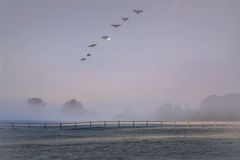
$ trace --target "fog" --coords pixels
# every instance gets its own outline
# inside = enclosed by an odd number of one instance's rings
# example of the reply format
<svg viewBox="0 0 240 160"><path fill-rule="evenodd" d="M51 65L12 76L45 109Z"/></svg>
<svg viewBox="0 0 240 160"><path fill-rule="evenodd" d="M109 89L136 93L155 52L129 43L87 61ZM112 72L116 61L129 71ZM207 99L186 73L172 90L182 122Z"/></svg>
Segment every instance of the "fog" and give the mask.
<svg viewBox="0 0 240 160"><path fill-rule="evenodd" d="M198 107L193 109L193 107L189 106L186 104L183 105L168 103L163 104L158 107L153 115L154 118L160 120L227 120L240 120L240 94L234 93L236 94L230 93L232 94L221 95L223 96L214 95L210 95L203 99L200 103Z"/></svg>
<svg viewBox="0 0 240 160"><path fill-rule="evenodd" d="M169 102L160 104L159 106L154 107L148 106L150 107L139 108L138 106L132 107L119 108L116 111L105 108L91 108L85 105L80 101L75 99L71 99L66 101L62 104L49 104L40 98L32 98L25 101L15 102L6 102L1 101L0 106L0 120L5 120L36 121L77 121L100 120L240 120L240 94L234 93L236 94L228 94L220 96L216 95L210 95L202 100L197 108L194 108L185 103L181 105L179 104L174 104Z"/></svg>
<svg viewBox="0 0 240 160"><path fill-rule="evenodd" d="M83 115L86 111L86 110L83 105L79 100L79 102L75 99L69 99L71 100L67 101L63 104L62 111L63 114L72 115Z"/></svg>
<svg viewBox="0 0 240 160"><path fill-rule="evenodd" d="M29 100L24 101L12 102L1 102L0 105L0 120L21 121L72 121L91 120L91 119L95 120L94 116L95 117L96 117L95 113L91 111L87 111L82 108L75 108L74 113L72 108L71 107L75 105L70 105L70 109L69 108L65 109L66 106L61 104L54 104L44 103L44 105L34 104L29 104ZM80 111L85 111L82 113L78 111Z"/></svg>
<svg viewBox="0 0 240 160"><path fill-rule="evenodd" d="M240 79L240 31L240 0L202 0L196 1L190 0L128 0L116 1L111 0L71 1L66 0L36 1L23 0L19 1L0 0L0 120L76 120L147 119L151 120L192 119L238 119L239 112L238 108L238 94L232 103L231 98L225 98L224 94L231 93L240 93L239 83ZM73 107L66 107L66 102L75 99ZM85 62L79 60L88 53L92 54ZM112 40L107 42L101 39L105 35L109 35ZM131 10L142 9L144 13L137 15ZM124 24L120 18L124 16L129 17L129 21ZM123 24L117 29L112 27L113 22ZM93 43L97 43L97 47L91 48L87 47ZM218 94L205 99L208 95Z"/></svg>
<svg viewBox="0 0 240 160"><path fill-rule="evenodd" d="M194 110L190 109L188 105L186 104L182 105L169 103L167 103L160 105L155 111L153 116L154 116L155 119L160 120L192 120L196 119L195 115L194 114Z"/></svg>
<svg viewBox="0 0 240 160"><path fill-rule="evenodd" d="M29 105L34 106L45 106L45 102L42 102L44 101L40 98L29 98L31 99L27 99L29 100L27 101Z"/></svg>
<svg viewBox="0 0 240 160"><path fill-rule="evenodd" d="M201 119L210 120L240 120L240 94L228 94L222 96L212 95L207 97L201 101L199 110L197 112L201 118Z"/></svg>

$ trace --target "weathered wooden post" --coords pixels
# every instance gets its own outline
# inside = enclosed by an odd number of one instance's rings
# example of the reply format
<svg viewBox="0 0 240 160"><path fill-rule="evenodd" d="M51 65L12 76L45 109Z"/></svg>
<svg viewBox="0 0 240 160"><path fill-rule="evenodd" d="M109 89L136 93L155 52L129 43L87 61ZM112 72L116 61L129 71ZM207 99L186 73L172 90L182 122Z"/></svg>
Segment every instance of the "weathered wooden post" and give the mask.
<svg viewBox="0 0 240 160"><path fill-rule="evenodd" d="M11 127L12 125L12 130L14 127L14 123L12 123Z"/></svg>
<svg viewBox="0 0 240 160"><path fill-rule="evenodd" d="M146 121L146 125L148 128L148 121Z"/></svg>
<svg viewBox="0 0 240 160"><path fill-rule="evenodd" d="M135 121L133 121L133 127L135 127Z"/></svg>
<svg viewBox="0 0 240 160"><path fill-rule="evenodd" d="M90 129L92 126L92 122L90 120L89 125Z"/></svg>
<svg viewBox="0 0 240 160"><path fill-rule="evenodd" d="M106 128L106 121L104 121L104 128Z"/></svg>
<svg viewBox="0 0 240 160"><path fill-rule="evenodd" d="M62 127L62 123L61 122L59 128L61 131Z"/></svg>
<svg viewBox="0 0 240 160"><path fill-rule="evenodd" d="M46 123L44 123L44 129L46 129Z"/></svg>
<svg viewBox="0 0 240 160"><path fill-rule="evenodd" d="M28 127L30 130L30 123L28 123Z"/></svg>
<svg viewBox="0 0 240 160"><path fill-rule="evenodd" d="M163 123L164 122L160 121L162 127L163 124Z"/></svg>

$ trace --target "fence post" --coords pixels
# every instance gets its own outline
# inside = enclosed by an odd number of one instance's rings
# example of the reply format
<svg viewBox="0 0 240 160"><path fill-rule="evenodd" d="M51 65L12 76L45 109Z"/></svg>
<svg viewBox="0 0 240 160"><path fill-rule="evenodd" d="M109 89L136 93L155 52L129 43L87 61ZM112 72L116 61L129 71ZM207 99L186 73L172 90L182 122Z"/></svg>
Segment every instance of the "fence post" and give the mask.
<svg viewBox="0 0 240 160"><path fill-rule="evenodd" d="M30 123L28 123L28 128L30 128Z"/></svg>
<svg viewBox="0 0 240 160"><path fill-rule="evenodd" d="M148 121L146 121L146 125L148 128Z"/></svg>
<svg viewBox="0 0 240 160"><path fill-rule="evenodd" d="M62 127L62 123L61 122L59 128L61 131Z"/></svg>
<svg viewBox="0 0 240 160"><path fill-rule="evenodd" d="M163 123L164 122L160 121L162 127L163 124Z"/></svg>
<svg viewBox="0 0 240 160"><path fill-rule="evenodd" d="M44 129L46 129L46 123L44 123Z"/></svg>
<svg viewBox="0 0 240 160"><path fill-rule="evenodd" d="M92 126L92 122L90 120L89 125L90 129Z"/></svg>
<svg viewBox="0 0 240 160"><path fill-rule="evenodd" d="M135 121L133 121L133 127L135 127Z"/></svg>

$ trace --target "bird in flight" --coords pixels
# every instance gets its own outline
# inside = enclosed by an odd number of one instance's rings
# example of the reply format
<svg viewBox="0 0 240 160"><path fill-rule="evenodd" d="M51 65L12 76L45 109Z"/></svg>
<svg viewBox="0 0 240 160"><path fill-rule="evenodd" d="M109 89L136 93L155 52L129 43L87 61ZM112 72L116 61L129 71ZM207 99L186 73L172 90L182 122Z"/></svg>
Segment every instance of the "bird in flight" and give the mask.
<svg viewBox="0 0 240 160"><path fill-rule="evenodd" d="M110 25L116 28L122 25L120 24L112 24Z"/></svg>
<svg viewBox="0 0 240 160"><path fill-rule="evenodd" d="M143 12L143 10L135 9L132 10L137 14L139 14Z"/></svg>
<svg viewBox="0 0 240 160"><path fill-rule="evenodd" d="M125 22L130 19L127 17L122 17L121 19Z"/></svg>
<svg viewBox="0 0 240 160"><path fill-rule="evenodd" d="M81 58L81 61L85 61L87 59L85 58Z"/></svg>
<svg viewBox="0 0 240 160"><path fill-rule="evenodd" d="M102 36L102 39L109 41L111 40L109 36Z"/></svg>
<svg viewBox="0 0 240 160"><path fill-rule="evenodd" d="M120 23L111 24L112 27L116 28L120 27L120 26L127 21L129 21L129 17L124 17L126 16L122 17L121 18L122 22ZM84 61L88 60L88 58L94 54L90 53L85 53L85 56L84 56L79 60ZM138 15L142 13L143 12L144 12L143 10L139 9L132 9L133 12ZM106 41L110 41L111 40L110 36L106 35L102 36L102 39ZM90 44L88 46L89 48L93 48L97 46L99 44L95 43Z"/></svg>
<svg viewBox="0 0 240 160"><path fill-rule="evenodd" d="M96 46L98 44L92 44L87 47L92 48Z"/></svg>

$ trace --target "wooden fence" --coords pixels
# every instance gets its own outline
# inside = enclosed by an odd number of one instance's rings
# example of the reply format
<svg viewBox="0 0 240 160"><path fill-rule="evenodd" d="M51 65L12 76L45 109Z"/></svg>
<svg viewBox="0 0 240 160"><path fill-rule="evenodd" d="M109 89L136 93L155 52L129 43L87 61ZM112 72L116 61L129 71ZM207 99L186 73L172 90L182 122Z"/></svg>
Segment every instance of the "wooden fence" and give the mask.
<svg viewBox="0 0 240 160"><path fill-rule="evenodd" d="M207 127L216 126L214 127L221 126L240 126L240 122L238 121L86 121L82 122L4 122L0 122L0 128L29 128L41 128L45 129L49 128L68 129L81 129L100 128L121 128L126 127L124 128L135 127Z"/></svg>

